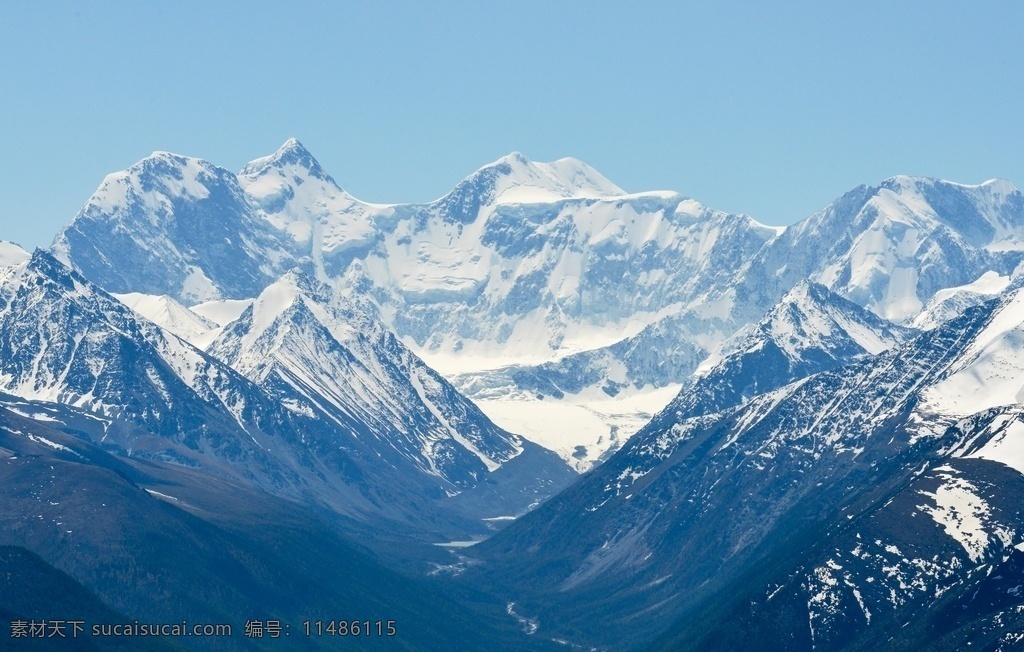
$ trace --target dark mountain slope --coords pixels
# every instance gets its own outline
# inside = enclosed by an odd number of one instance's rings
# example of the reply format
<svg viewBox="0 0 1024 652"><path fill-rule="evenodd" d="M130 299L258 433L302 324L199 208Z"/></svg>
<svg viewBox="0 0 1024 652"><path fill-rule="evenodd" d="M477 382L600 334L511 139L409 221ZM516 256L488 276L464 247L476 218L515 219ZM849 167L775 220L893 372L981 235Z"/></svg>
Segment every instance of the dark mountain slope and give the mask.
<svg viewBox="0 0 1024 652"><path fill-rule="evenodd" d="M595 646L622 649L645 646L676 618L695 609L788 549L802 550L832 527L899 493L922 468L940 464L960 438L944 416L917 412L923 390L945 378L974 338L980 338L1003 308L1013 305L1010 298L970 310L962 317L890 351L791 384L728 410L687 419L670 408L661 413L616 455L559 496L467 553L483 562L467 576L503 586L508 600L516 602L522 614L540 617L540 634Z"/></svg>
<svg viewBox="0 0 1024 652"><path fill-rule="evenodd" d="M495 625L456 603L437 583L405 576L382 566L369 551L348 541L337 520L325 513L191 470L151 461L120 460L33 420L0 409L0 481L6 489L0 496L0 544L25 547L77 580L118 611L146 621L232 623L236 637L223 640L205 639L199 649L239 649L248 645L239 635L247 619L278 619L291 625L291 638L275 641L268 649L332 649L349 643L329 636L306 638L301 628L304 620L395 620L398 633L390 639L363 639L367 646L409 650L518 648L521 634L514 625Z"/></svg>

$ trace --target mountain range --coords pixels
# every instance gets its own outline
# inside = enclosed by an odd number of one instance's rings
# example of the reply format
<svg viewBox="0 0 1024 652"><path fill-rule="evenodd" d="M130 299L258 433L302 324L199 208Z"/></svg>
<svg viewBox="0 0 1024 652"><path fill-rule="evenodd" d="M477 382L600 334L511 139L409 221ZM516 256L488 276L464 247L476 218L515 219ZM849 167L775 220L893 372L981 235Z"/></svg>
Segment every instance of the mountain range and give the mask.
<svg viewBox="0 0 1024 652"><path fill-rule="evenodd" d="M785 229L712 209L673 191L628 193L578 159L536 163L515 152L479 169L438 200L421 204L368 204L349 195L294 138L236 174L200 159L160 152L106 178L46 251L0 243L0 456L6 480L4 546L37 576L87 597L91 612L150 618L234 618L262 609L297 622L319 609L393 608L417 629L400 643L410 649L461 647L640 649L1011 649L1021 641L1024 532L1018 505L1024 484L1024 354L1024 196L1006 180L969 185L902 175L856 189ZM213 577L209 589L188 594L198 572ZM348 598L327 585L355 577ZM23 613L24 602L0 603L0 613Z"/></svg>
<svg viewBox="0 0 1024 652"><path fill-rule="evenodd" d="M749 366L749 349L726 358L673 401L614 456L564 492L471 551L485 562L476 581L503 585L524 614L536 615L552 637L617 648L651 643L645 623L677 619L687 623L684 649L704 649L714 637L729 634L721 649L737 646L761 649L839 649L870 633L870 618L903 623L934 598L961 587L1023 543L1024 527L1018 505L1020 480L1018 408L996 394L977 404L979 413L964 417L961 404L950 401L966 381L992 392L1012 373L1014 392L1024 385L1024 365L1008 343L1024 326L1023 296L1018 292L968 310L963 316L877 354L832 361L827 370L777 381L777 365ZM741 642L731 632L735 609L760 623L756 637ZM765 391L749 398L721 393L721 387L748 388L761 382ZM820 348L807 346L808 358L820 364ZM995 363L1001 374L978 383ZM699 616L710 604L726 613ZM766 637L768 623L784 638ZM756 329L768 332L773 315Z"/></svg>

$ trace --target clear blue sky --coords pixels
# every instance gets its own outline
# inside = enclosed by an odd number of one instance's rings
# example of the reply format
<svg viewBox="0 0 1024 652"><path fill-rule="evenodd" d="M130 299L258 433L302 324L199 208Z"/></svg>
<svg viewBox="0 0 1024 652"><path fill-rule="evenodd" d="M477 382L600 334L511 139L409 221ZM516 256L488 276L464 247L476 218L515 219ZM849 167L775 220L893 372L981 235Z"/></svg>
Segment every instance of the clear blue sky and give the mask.
<svg viewBox="0 0 1024 652"><path fill-rule="evenodd" d="M850 2L729 3L517 2L367 2L353 3L215 2L0 2L0 236L28 247L48 244L108 173L126 167L156 149L201 156L234 171L296 135L343 187L365 201L431 201L478 167L516 149L537 161L575 155L629 191L672 188L719 209L745 213L770 224L792 224L851 187L901 173L943 177L971 184L999 176L1024 186L1024 3Z"/></svg>

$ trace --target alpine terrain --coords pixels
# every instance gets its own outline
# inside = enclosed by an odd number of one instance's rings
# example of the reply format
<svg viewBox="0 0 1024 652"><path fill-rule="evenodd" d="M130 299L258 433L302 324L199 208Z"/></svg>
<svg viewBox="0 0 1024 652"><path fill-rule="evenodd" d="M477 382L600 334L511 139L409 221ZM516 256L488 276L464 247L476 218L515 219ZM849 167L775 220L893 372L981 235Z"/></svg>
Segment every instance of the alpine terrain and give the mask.
<svg viewBox="0 0 1024 652"><path fill-rule="evenodd" d="M717 210L672 191L628 192L576 158L538 163L514 152L478 169L437 200L412 204L368 204L346 192L303 145L294 139L236 173L197 158L160 151L106 178L44 251L0 241L0 608L4 618L233 623L231 636L159 640L169 649L265 649L253 634L253 619L281 624L283 649L330 649L351 645L352 621L362 623L360 645L411 650L1014 650L1024 643L1024 195L1006 180L971 185L904 175L856 187L814 214L783 228ZM123 649L112 637L88 636L81 649ZM310 623L329 623L334 633L310 635Z"/></svg>

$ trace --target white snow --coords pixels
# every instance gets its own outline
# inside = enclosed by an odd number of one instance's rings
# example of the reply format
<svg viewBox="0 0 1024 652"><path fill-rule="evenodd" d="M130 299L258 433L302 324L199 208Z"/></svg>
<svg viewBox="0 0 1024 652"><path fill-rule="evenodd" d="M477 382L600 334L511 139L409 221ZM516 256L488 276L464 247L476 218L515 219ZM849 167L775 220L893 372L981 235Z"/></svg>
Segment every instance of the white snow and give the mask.
<svg viewBox="0 0 1024 652"><path fill-rule="evenodd" d="M956 294L966 291L989 295L995 295L1000 293L1006 289L1009 285L1011 280L1009 276L1003 276L993 271L987 271L975 281L966 285L940 290L933 295L933 301L938 302L942 301Z"/></svg>
<svg viewBox="0 0 1024 652"><path fill-rule="evenodd" d="M270 156L254 160L245 167L238 177L241 186L263 209L265 219L277 228L287 233L296 242L309 247L317 264L322 265L323 256L368 246L378 238L376 221L388 219L393 212L392 206L369 204L358 200L340 188L330 178L315 174L296 158L304 158L309 155L297 140L290 139L276 152Z"/></svg>
<svg viewBox="0 0 1024 652"><path fill-rule="evenodd" d="M113 296L144 318L149 320L175 335L202 349L206 348L219 332L217 325L212 321L190 310L167 295L156 296L139 293L113 294Z"/></svg>
<svg viewBox="0 0 1024 652"><path fill-rule="evenodd" d="M30 254L18 245L7 241L0 241L0 267L5 267L19 264L26 261L30 258Z"/></svg>
<svg viewBox="0 0 1024 652"><path fill-rule="evenodd" d="M1024 290L1018 290L1007 297L982 332L972 339L951 367L949 377L923 392L923 408L940 414L964 416L994 407L1024 402Z"/></svg>
<svg viewBox="0 0 1024 652"><path fill-rule="evenodd" d="M4 406L7 410L20 416L38 421L49 422L64 423L43 412L28 412L9 405Z"/></svg>
<svg viewBox="0 0 1024 652"><path fill-rule="evenodd" d="M199 178L213 167L210 163L197 158L182 156L167 152L155 151L151 155L123 171L107 175L85 206L100 210L115 211L125 205L129 189L140 188L139 178L145 174L148 167L161 164L177 170L180 174L162 175L160 179L161 188L139 194L144 203L155 212L168 204L168 196L185 196L197 199L209 197L209 190Z"/></svg>
<svg viewBox="0 0 1024 652"><path fill-rule="evenodd" d="M195 266L191 266L189 274L184 281L182 291L182 296L190 301L194 301L199 299L218 296L220 293L216 286L207 276L203 270Z"/></svg>
<svg viewBox="0 0 1024 652"><path fill-rule="evenodd" d="M1015 190L1011 184L999 181L972 186L916 177L895 177L885 181L852 218L845 218L853 224L867 226L861 231L848 232L852 239L848 250L842 248L813 278L882 316L896 322L908 321L916 316L928 296L919 294L918 270L929 265L949 265L953 261L943 260L942 241L953 247L967 246L963 238L944 223L927 199L928 191L950 192L953 187L979 211L980 217L992 227L994 235L980 246L990 250L1021 249L1024 245L1024 228L1006 218L1007 196ZM832 216L829 208L791 228L803 233L811 233Z"/></svg>
<svg viewBox="0 0 1024 652"><path fill-rule="evenodd" d="M978 304L987 299L1001 293L1008 288L1011 281L1010 276L1003 276L989 270L971 284L944 289L937 292L928 302L923 310L912 320L912 326L921 329L931 329L948 320L957 316L967 307Z"/></svg>
<svg viewBox="0 0 1024 652"><path fill-rule="evenodd" d="M990 541L990 535L986 530L985 523L990 513L989 505L977 493L977 488L969 480L947 473L942 475L944 482L937 489L935 493L925 492L920 493L933 499L935 505L922 505L917 508L932 517L935 522L943 528L947 535L956 540L964 548L972 562L980 562L983 558Z"/></svg>
<svg viewBox="0 0 1024 652"><path fill-rule="evenodd" d="M1002 463L1024 474L1024 422L1014 419L983 446L978 450L965 457L971 458L978 458Z"/></svg>
<svg viewBox="0 0 1024 652"><path fill-rule="evenodd" d="M531 161L518 152L514 152L473 173L465 180L471 182L479 176L502 166L508 166L511 172L497 176L494 183L493 203L498 204L549 202L572 198L595 198L624 195L624 191L587 164L572 158L565 158L549 163L540 163Z"/></svg>
<svg viewBox="0 0 1024 652"><path fill-rule="evenodd" d="M189 310L198 315L212 322L218 326L224 326L240 317L243 312L253 303L253 299L242 299L240 300L222 300L210 301L191 306Z"/></svg>
<svg viewBox="0 0 1024 652"><path fill-rule="evenodd" d="M28 434L27 437L31 440L40 443L56 450L58 450L71 453L81 458L82 456L72 449L52 441L44 437L32 434Z"/></svg>
<svg viewBox="0 0 1024 652"><path fill-rule="evenodd" d="M178 498L177 498L148 488L144 490L155 497L176 502L180 502Z"/></svg>
<svg viewBox="0 0 1024 652"><path fill-rule="evenodd" d="M404 343L433 368L449 377L495 370L510 366L521 365L531 366L562 359L576 353L601 349L636 335L646 327L679 306L674 306L656 313L640 312L628 319L601 324L581 323L570 323L565 325L564 338L556 350L537 344L550 336L547 327L536 318L536 312L531 312L516 324L510 337L505 342L470 340L459 340L463 345L454 351L449 345L434 350L425 348L408 338L403 339Z"/></svg>
<svg viewBox="0 0 1024 652"><path fill-rule="evenodd" d="M290 306L296 301L299 293L295 277L289 274L266 288L252 304L253 313L251 330L246 334L247 342L254 341Z"/></svg>
<svg viewBox="0 0 1024 652"><path fill-rule="evenodd" d="M657 412L666 406L681 388L678 384L662 388L627 391L614 398L594 395L584 397L572 396L560 401L550 398L542 400L528 397L508 398L475 401L482 411L498 425L555 452L580 473L590 470L604 455L619 448Z"/></svg>

